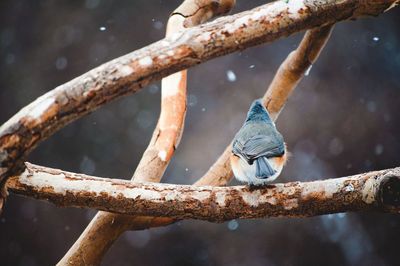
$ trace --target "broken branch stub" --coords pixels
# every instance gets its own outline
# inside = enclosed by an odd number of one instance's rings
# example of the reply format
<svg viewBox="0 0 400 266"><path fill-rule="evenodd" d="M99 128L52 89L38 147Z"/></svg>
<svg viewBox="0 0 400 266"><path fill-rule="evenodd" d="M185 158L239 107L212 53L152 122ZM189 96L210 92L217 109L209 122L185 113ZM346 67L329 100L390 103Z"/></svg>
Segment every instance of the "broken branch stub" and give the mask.
<svg viewBox="0 0 400 266"><path fill-rule="evenodd" d="M378 191L378 199L384 210L391 212L400 209L400 178L398 175L394 175L391 173L389 173L383 177Z"/></svg>

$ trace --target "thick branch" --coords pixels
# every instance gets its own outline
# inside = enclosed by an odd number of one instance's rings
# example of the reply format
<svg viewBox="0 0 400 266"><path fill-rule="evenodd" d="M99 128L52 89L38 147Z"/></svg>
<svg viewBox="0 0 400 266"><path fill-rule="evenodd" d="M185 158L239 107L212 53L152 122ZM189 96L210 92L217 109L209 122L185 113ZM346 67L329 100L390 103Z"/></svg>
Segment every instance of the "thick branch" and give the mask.
<svg viewBox="0 0 400 266"><path fill-rule="evenodd" d="M346 177L308 182L297 182L281 184L275 184L250 191L248 186L221 187L161 184L157 183L134 183L123 180L101 178L66 172L59 170L28 164L26 170L18 177L13 177L6 184L12 192L37 199L49 201L60 207L72 206L86 208L91 208L127 214L159 216L177 219L197 219L218 222L241 218L290 217L299 217L312 216L340 212L368 210L381 211L400 213L400 168L372 172Z"/></svg>
<svg viewBox="0 0 400 266"><path fill-rule="evenodd" d="M139 182L158 182L162 179L163 174L171 159L173 154L179 143L183 129L184 120L186 111L186 97L187 99L186 87L187 71L183 70L162 79L161 86L161 106L160 117L156 127L153 133L152 138L141 159L131 180ZM177 33L185 29L183 25L186 18L179 15L172 15L168 21L166 35L167 37Z"/></svg>
<svg viewBox="0 0 400 266"><path fill-rule="evenodd" d="M216 57L272 41L300 31L348 19L353 19L369 15L378 15L398 2L394 0L377 0L367 1L345 0L339 1L335 0L304 2L299 0L273 2L239 14L222 18L201 26L191 28L141 49L111 61L67 83L44 95L20 111L0 128L0 187L3 187L6 178L11 175L19 173L23 168L23 161L26 155L37 145L55 131L81 116L91 112L102 105L118 97L135 92L144 86L163 77Z"/></svg>
<svg viewBox="0 0 400 266"><path fill-rule="evenodd" d="M179 143L183 129L184 119L186 111L186 87L187 71L183 70L162 79L162 96L161 111L159 120L149 145L143 155L132 178L137 182L159 182ZM199 1L193 0L186 0L173 12L168 21L166 34L166 38L177 34L187 28L195 26L215 16L229 12L234 5L235 1L231 0L224 0L217 2L213 0L203 0Z"/></svg>

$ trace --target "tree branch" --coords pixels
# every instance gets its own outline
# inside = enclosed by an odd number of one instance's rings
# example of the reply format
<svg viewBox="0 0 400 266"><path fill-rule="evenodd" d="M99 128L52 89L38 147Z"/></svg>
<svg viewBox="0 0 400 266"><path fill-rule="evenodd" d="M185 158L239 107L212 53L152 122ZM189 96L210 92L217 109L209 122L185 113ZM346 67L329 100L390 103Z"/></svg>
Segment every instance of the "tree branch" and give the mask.
<svg viewBox="0 0 400 266"><path fill-rule="evenodd" d="M292 217L302 217L341 212L369 210L400 213L400 168L377 171L346 177L306 182L297 182L269 185L250 191L248 186L218 187L205 186L201 187L190 185L177 185L154 183L134 183L124 180L100 178L38 166L27 163L25 171L18 177L11 178L6 184L12 192L22 195L51 202L60 207L66 207L70 206L110 211L125 214L131 214L149 216L169 217L175 219L197 219L218 222L241 218Z"/></svg>
<svg viewBox="0 0 400 266"><path fill-rule="evenodd" d="M334 25L328 25L323 27L308 31L306 33L302 41L297 49L289 54L285 61L280 66L263 98L263 103L268 109L271 118L275 121L281 110L294 89L304 76L305 73L312 65L315 62L330 36Z"/></svg>

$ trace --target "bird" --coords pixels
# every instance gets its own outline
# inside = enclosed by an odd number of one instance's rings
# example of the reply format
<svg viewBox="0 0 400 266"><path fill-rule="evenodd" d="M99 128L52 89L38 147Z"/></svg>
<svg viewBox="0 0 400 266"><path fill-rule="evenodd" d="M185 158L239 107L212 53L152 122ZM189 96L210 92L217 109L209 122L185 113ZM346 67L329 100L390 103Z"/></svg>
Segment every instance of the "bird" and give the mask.
<svg viewBox="0 0 400 266"><path fill-rule="evenodd" d="M261 98L253 102L247 114L246 120L243 125L237 133L234 138L232 147L231 162L232 169L236 179L242 182L247 182L250 187L264 185L273 181L279 176L288 157L283 137L278 131L274 123L271 119L268 112L262 103Z"/></svg>

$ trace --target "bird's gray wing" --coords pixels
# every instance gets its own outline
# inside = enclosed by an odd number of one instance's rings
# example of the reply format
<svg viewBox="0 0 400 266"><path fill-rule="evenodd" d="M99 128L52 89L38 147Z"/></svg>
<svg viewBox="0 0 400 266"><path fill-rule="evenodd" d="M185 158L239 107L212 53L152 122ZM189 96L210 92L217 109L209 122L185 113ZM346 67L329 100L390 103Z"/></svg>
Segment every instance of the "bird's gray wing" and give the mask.
<svg viewBox="0 0 400 266"><path fill-rule="evenodd" d="M241 152L242 156L249 160L253 160L259 157L281 157L284 153L284 145L283 141L278 138L280 136L273 136L257 135L248 139L243 145Z"/></svg>
<svg viewBox="0 0 400 266"><path fill-rule="evenodd" d="M243 143L238 140L235 140L232 146L232 153L238 156L242 155L243 145Z"/></svg>

